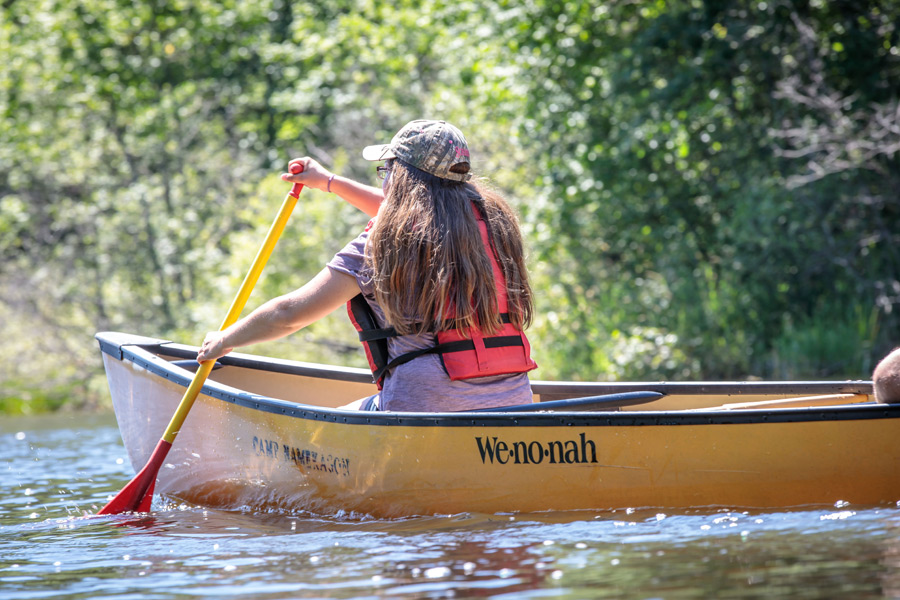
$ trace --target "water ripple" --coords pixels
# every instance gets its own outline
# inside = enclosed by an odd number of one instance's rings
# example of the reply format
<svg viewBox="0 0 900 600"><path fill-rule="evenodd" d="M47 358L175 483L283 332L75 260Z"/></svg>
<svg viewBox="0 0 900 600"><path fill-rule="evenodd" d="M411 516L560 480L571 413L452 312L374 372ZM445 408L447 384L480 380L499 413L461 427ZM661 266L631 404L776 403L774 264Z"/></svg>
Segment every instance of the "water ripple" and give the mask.
<svg viewBox="0 0 900 600"><path fill-rule="evenodd" d="M868 598L900 596L900 511L895 507L860 507L843 504L806 510L763 512L710 509L679 512L633 509L619 511L489 515L466 514L384 520L355 515L324 517L302 512L221 511L161 500L150 515L92 516L132 476L114 422L109 418L68 416L5 420L0 427L0 575L0 595L6 600L45 598L78 599L86 598L151 599L198 597L255 598L448 598L452 597L541 598L719 597L764 598L780 596Z"/></svg>

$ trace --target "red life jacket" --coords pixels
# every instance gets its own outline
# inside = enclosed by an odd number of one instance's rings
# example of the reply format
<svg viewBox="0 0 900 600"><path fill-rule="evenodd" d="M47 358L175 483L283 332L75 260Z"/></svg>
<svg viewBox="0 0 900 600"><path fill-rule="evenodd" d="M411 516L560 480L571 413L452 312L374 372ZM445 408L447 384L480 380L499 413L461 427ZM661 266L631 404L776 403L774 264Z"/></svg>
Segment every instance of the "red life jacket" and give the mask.
<svg viewBox="0 0 900 600"><path fill-rule="evenodd" d="M389 361L387 338L399 336L393 327L379 328L373 311L361 293L346 304L350 319L359 333L376 384L381 390L384 376L393 368L426 354L437 353L451 381L499 375L521 373L535 369L538 365L530 358L530 345L525 335L509 321L505 278L491 246L486 224L474 208L480 234L492 266L502 326L496 334L485 337L477 326L466 330L461 334L455 329L436 332L437 346L409 352Z"/></svg>

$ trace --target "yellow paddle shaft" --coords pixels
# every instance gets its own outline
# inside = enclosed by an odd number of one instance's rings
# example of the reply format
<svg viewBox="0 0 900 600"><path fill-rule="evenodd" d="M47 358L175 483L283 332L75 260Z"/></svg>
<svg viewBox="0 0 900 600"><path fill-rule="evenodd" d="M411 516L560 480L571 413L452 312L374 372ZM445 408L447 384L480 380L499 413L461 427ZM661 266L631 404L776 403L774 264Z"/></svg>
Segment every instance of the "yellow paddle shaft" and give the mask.
<svg viewBox="0 0 900 600"><path fill-rule="evenodd" d="M237 321L256 283L288 221L297 201L296 195L299 191L292 190L286 197L276 218L270 228L265 239L254 260L219 330L223 330ZM170 422L162 438L166 442L172 443L180 430L196 398L199 394L216 361L211 360L201 363Z"/></svg>

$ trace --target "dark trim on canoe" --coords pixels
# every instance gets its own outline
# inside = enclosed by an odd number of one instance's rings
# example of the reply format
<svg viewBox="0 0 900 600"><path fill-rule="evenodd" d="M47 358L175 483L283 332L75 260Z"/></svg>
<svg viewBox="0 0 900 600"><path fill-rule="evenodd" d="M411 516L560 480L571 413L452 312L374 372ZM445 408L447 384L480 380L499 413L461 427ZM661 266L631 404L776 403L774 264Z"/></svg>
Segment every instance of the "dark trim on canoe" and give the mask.
<svg viewBox="0 0 900 600"><path fill-rule="evenodd" d="M886 405L871 403L822 407L725 410L597 412L542 412L538 403L534 411L510 413L494 412L426 413L364 412L332 409L300 404L251 393L208 380L201 391L206 395L244 407L292 417L336 423L415 426L641 426L772 423L830 421L900 418L900 404ZM706 394L729 395L763 394L808 395L845 393L871 394L872 387L869 381L825 382L805 382L584 383L566 382L559 384L532 382L536 392L542 387L547 393L593 395L640 391L674 394ZM186 388L191 382L191 373L160 356L176 359L196 358L197 348L157 339L118 333L103 332L96 335L101 351L119 360L128 360L159 376ZM365 383L371 383L371 373L364 369L340 368L233 353L220 359L222 365L304 376Z"/></svg>

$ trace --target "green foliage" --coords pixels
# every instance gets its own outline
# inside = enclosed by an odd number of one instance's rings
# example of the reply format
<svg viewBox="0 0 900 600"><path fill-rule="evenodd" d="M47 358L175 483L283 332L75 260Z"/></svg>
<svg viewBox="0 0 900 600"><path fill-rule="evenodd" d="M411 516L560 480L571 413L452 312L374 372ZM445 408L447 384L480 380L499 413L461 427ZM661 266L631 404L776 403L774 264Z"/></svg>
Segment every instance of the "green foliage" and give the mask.
<svg viewBox="0 0 900 600"><path fill-rule="evenodd" d="M877 338L879 324L877 308L873 307L866 312L859 304L849 309L838 306L822 304L811 316L804 316L798 324L787 317L781 334L773 343L771 358L772 372L785 379L815 379L839 377L848 372L848 364L858 373L870 373L874 366L872 350Z"/></svg>
<svg viewBox="0 0 900 600"><path fill-rule="evenodd" d="M900 269L896 254L898 169L897 86L900 74L894 3L766 3L734 2L580 3L539 3L528 6L536 27L518 29L515 44L530 56L527 73L541 88L528 96L526 128L541 142L541 203L529 206L526 214L544 270L537 271L542 286L559 285L568 325L549 329L543 342L553 347L574 343L572 363L603 372L619 351L606 332L652 327L675 339L690 375L712 377L773 376L765 357L784 331L788 313L811 318L821 302L867 310L877 302L885 318L881 348L900 335L895 310ZM833 376L864 376L848 348L844 362L827 371ZM667 370L652 365L637 368L636 376L669 377ZM876 120L895 133L874 132Z"/></svg>
<svg viewBox="0 0 900 600"><path fill-rule="evenodd" d="M639 3L562 1L290 2L71 0L13 0L0 4L0 310L7 342L0 352L0 394L24 410L95 402L103 375L90 335L108 328L195 342L219 322L286 190L277 175L289 158L308 154L348 176L372 182L371 165L360 160L360 147L388 137L411 117L442 117L466 130L479 172L488 176L521 210L540 315L531 334L542 378L611 379L636 378L865 377L873 359L900 340L900 164L900 39L897 3L663 0ZM306 190L250 304L299 286L364 225L365 217L327 195ZM286 340L250 350L305 359L363 365L352 331L338 314Z"/></svg>

